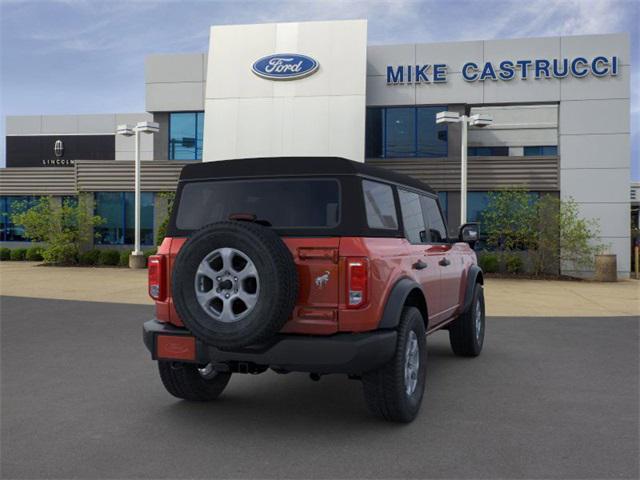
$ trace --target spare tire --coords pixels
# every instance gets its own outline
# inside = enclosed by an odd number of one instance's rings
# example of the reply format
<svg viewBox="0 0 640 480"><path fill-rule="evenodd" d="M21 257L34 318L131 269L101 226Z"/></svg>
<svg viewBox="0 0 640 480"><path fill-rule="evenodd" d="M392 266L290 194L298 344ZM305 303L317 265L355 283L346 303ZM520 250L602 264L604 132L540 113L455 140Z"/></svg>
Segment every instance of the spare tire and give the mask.
<svg viewBox="0 0 640 480"><path fill-rule="evenodd" d="M296 303L298 288L297 270L290 251L278 235L269 228L255 223L232 221L225 221L206 226L196 232L187 240L178 253L173 270L172 291L176 311L187 328L197 337L206 343L221 348L232 349L261 343L278 332L290 316Z"/></svg>

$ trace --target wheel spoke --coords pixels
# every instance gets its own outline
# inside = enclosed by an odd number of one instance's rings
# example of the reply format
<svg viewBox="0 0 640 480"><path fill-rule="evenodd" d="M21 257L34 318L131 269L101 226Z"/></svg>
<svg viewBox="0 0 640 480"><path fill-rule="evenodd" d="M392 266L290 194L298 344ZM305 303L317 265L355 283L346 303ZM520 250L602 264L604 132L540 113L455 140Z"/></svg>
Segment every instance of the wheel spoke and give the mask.
<svg viewBox="0 0 640 480"><path fill-rule="evenodd" d="M242 290L239 290L237 294L236 294L234 298L237 298L241 300L245 305L247 309L251 309L255 304L257 301L258 296L254 294L250 294Z"/></svg>
<svg viewBox="0 0 640 480"><path fill-rule="evenodd" d="M248 278L257 278L257 271L255 267L252 262L247 262L247 263L241 271L237 272L234 271L239 281L242 281Z"/></svg>
<svg viewBox="0 0 640 480"><path fill-rule="evenodd" d="M202 306L206 305L208 306L212 299L216 297L217 295L215 288L211 288L209 291L205 292L201 292L196 289L196 294L198 301Z"/></svg>
<svg viewBox="0 0 640 480"><path fill-rule="evenodd" d="M198 276L205 276L209 278L213 281L215 281L217 274L213 269L208 262L204 261L202 262L201 262L198 268L197 273Z"/></svg>
<svg viewBox="0 0 640 480"><path fill-rule="evenodd" d="M228 272L232 271L232 261L234 254L234 250L230 248L223 248L219 250L219 252L223 265L223 269Z"/></svg>

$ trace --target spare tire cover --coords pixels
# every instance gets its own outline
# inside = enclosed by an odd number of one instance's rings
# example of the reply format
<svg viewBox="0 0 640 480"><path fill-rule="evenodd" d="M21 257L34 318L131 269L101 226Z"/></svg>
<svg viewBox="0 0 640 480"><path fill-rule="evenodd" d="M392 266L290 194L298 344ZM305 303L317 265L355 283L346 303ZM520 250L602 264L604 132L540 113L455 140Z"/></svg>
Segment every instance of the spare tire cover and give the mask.
<svg viewBox="0 0 640 480"><path fill-rule="evenodd" d="M237 348L261 343L279 331L290 316L296 303L298 288L297 270L290 251L278 235L270 228L249 222L227 221L208 225L194 233L184 244L177 255L173 270L172 293L176 311L187 328L197 337L208 344L224 348Z"/></svg>

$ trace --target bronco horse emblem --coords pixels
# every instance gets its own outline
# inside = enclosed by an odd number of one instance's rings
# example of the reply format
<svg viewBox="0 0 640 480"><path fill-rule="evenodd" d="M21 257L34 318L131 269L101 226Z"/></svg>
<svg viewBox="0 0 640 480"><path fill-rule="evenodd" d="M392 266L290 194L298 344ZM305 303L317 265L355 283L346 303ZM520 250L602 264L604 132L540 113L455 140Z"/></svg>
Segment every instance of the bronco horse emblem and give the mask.
<svg viewBox="0 0 640 480"><path fill-rule="evenodd" d="M316 287L321 288L325 287L329 280L330 272L326 271L321 275L317 277L316 276L315 283Z"/></svg>

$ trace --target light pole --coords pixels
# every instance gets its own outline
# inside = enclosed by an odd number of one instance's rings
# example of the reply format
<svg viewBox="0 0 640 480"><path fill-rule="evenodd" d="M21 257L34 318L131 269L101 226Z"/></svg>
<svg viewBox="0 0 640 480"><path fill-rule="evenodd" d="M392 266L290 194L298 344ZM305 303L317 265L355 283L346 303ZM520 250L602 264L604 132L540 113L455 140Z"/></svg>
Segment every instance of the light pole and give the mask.
<svg viewBox="0 0 640 480"><path fill-rule="evenodd" d="M436 114L436 124L447 123L461 123L462 130L461 135L461 196L460 200L461 210L461 217L460 222L462 226L467 222L467 163L468 125L483 127L490 125L492 122L492 117L484 114L476 114L469 116L460 114L456 112L443 111Z"/></svg>
<svg viewBox="0 0 640 480"><path fill-rule="evenodd" d="M143 122L139 122L133 127L125 124L117 126L116 133L126 137L135 136L134 188L135 192L134 207L134 249L129 258L129 268L142 268L146 267L144 255L140 247L141 242L140 233L141 204L140 199L140 180L141 174L140 161L140 133L152 134L159 132L159 124L155 122Z"/></svg>

